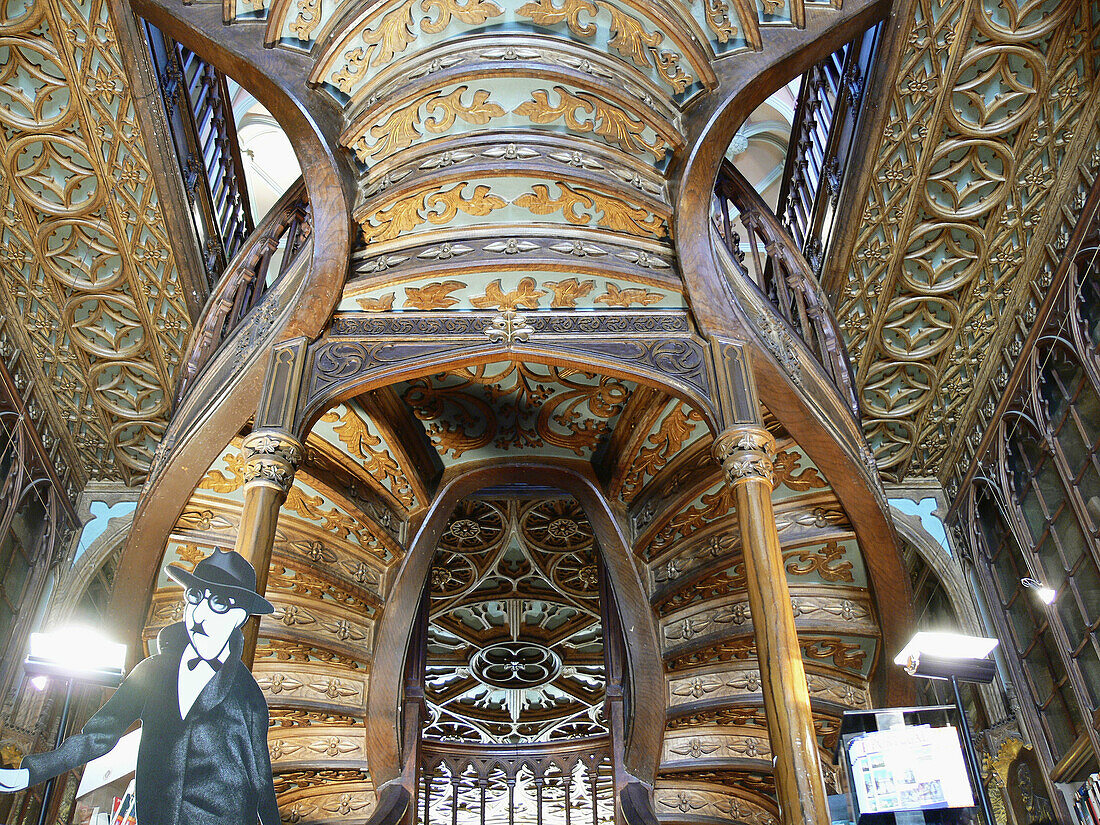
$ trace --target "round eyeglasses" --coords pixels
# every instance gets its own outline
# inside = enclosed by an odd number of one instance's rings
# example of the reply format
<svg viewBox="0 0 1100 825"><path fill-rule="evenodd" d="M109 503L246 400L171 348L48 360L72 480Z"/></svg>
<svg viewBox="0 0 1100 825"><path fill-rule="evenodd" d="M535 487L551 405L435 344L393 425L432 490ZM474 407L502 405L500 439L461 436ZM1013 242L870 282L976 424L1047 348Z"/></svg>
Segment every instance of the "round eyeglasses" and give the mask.
<svg viewBox="0 0 1100 825"><path fill-rule="evenodd" d="M236 600L229 596L209 590L205 590L197 588L188 588L185 593L186 600L193 605L198 605L206 597L211 611L216 614L223 614L237 606Z"/></svg>

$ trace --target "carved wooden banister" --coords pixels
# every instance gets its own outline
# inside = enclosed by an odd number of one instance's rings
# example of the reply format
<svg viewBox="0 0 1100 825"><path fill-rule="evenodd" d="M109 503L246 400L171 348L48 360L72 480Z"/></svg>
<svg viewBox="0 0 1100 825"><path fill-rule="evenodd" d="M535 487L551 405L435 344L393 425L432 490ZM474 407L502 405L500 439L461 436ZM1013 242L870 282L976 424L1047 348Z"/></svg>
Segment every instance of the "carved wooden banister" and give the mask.
<svg viewBox="0 0 1100 825"><path fill-rule="evenodd" d="M422 821L450 818L465 825L510 819L506 812L519 804L535 805L537 822L572 822L583 825L605 822L613 817L615 785L610 742L605 737L516 745L492 745L422 740L420 792ZM636 825L648 825L644 819ZM459 817L461 811L467 812L467 816Z"/></svg>
<svg viewBox="0 0 1100 825"><path fill-rule="evenodd" d="M813 273L812 268L778 219L754 188L732 164L724 161L715 185L716 215L717 230L739 273L778 314L783 325L804 344L822 368L858 420L860 412L851 367L841 333L826 297ZM739 221L747 232L748 257L743 249L735 225Z"/></svg>
<svg viewBox="0 0 1100 825"><path fill-rule="evenodd" d="M184 396L188 387L238 325L260 304L267 293L290 268L309 241L312 231L309 204L303 180L298 179L272 208L230 261L211 294L194 331L176 394L177 404ZM277 266L271 266L276 254L281 250L282 254Z"/></svg>

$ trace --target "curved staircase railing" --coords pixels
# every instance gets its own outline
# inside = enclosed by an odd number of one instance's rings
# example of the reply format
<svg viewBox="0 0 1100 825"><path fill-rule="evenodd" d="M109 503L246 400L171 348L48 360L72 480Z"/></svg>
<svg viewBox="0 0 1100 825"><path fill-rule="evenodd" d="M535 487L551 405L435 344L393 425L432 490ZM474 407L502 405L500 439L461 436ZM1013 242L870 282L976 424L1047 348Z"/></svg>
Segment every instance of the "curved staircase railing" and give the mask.
<svg viewBox="0 0 1100 825"><path fill-rule="evenodd" d="M497 815L488 817L490 821L501 821L500 812L514 808L521 799L535 807L526 817L548 825L606 822L614 809L615 771L612 765L612 748L607 736L593 738L514 745L492 745L422 740L420 744L420 798L422 822L457 820L460 809L480 816L481 825L486 825L486 811L493 808ZM439 801L445 810L432 812L433 801ZM637 825L647 825L647 821L635 819ZM631 798L641 805L641 797Z"/></svg>
<svg viewBox="0 0 1100 825"><path fill-rule="evenodd" d="M860 412L853 374L842 335L827 299L816 278L810 265L775 215L752 186L732 164L725 160L722 165L715 186L716 213L714 217L718 236L722 241L735 267L758 296L766 301L780 317L785 332L801 341L824 371L858 421ZM748 255L734 226L739 222L748 232ZM774 319L763 316L757 320L766 325L775 323Z"/></svg>
<svg viewBox="0 0 1100 825"><path fill-rule="evenodd" d="M272 208L230 262L210 296L193 334L187 358L177 387L176 400L177 405L221 345L256 307L293 265L311 237L312 229L308 198L303 179L298 179Z"/></svg>

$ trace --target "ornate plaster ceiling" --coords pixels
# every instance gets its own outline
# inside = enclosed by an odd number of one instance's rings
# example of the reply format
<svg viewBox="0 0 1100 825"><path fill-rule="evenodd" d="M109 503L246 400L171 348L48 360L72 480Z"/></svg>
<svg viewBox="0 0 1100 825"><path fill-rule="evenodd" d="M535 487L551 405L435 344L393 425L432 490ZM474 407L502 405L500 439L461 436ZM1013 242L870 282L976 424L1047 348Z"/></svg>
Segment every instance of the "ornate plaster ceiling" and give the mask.
<svg viewBox="0 0 1100 825"><path fill-rule="evenodd" d="M192 326L135 112L135 101L125 78L114 28L105 0L46 0L6 5L0 13L0 130L0 311L8 317L5 358L14 346L33 356L18 365L39 406L48 410L51 434L61 441L69 464L80 469L81 479L119 479L132 483L142 479L170 416L174 374Z"/></svg>
<svg viewBox="0 0 1100 825"><path fill-rule="evenodd" d="M419 420L423 421L433 445L447 462L476 460L535 450L543 456L578 457L588 459L605 444L635 386L632 382L569 369L508 361L474 367L398 385L397 392Z"/></svg>
<svg viewBox="0 0 1100 825"><path fill-rule="evenodd" d="M870 146L878 151L863 172L866 199L856 200L839 224L857 227L852 244L832 260L823 279L848 340L865 417L865 432L884 476L894 479L937 476L943 481L967 461L1009 371L1074 224L1074 215L1100 164L1100 52L1100 7L1075 0L954 0L946 3L912 0L905 49L879 110L885 114Z"/></svg>

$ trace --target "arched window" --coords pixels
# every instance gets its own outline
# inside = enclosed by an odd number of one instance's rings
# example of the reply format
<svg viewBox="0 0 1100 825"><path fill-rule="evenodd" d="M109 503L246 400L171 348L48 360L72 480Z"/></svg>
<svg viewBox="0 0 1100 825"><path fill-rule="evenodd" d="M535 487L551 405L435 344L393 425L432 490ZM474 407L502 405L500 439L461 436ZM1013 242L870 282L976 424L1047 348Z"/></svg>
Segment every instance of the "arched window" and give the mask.
<svg viewBox="0 0 1100 825"><path fill-rule="evenodd" d="M1075 278L1080 284L1077 294L1076 309L1082 330L1095 355L1100 348L1100 267L1095 266L1097 239L1093 235L1093 239L1079 250L1077 259L1078 267Z"/></svg>
<svg viewBox="0 0 1100 825"><path fill-rule="evenodd" d="M1089 532L1095 536L1100 530L1100 420L1100 399L1078 358L1064 345L1055 345L1042 357L1039 381L1039 389L1049 421L1050 430L1059 448L1069 484L1077 489L1085 506Z"/></svg>
<svg viewBox="0 0 1100 825"><path fill-rule="evenodd" d="M1014 500L1023 518L1023 525L1039 564L1038 576L1057 591L1057 599L1052 607L1064 631L1069 654L1080 669L1087 697L1082 697L1091 709L1100 706L1100 659L1093 633L1100 624L1100 577L1088 537L1082 527L1059 469L1060 456L1048 448L1041 435L1018 419L1007 446L1006 454Z"/></svg>
<svg viewBox="0 0 1100 825"><path fill-rule="evenodd" d="M956 607L933 566L928 563L916 545L902 537L900 545L913 592L913 609L916 628L921 631L944 632L965 632ZM916 684L920 705L937 705L950 704L954 701L949 684L943 680L931 679L917 679ZM960 686L967 713L972 725L977 729L988 727L988 718L978 691L973 683L965 683Z"/></svg>
<svg viewBox="0 0 1100 825"><path fill-rule="evenodd" d="M1010 528L992 494L980 489L974 500L980 539L984 547L984 561L994 589L994 596L1007 625L1001 636L1018 660L1025 684L1020 685L1022 702L1028 694L1054 760L1060 759L1086 730L1082 713L1074 698L1068 675L1046 611L1030 591L1021 584L1021 580L1033 575Z"/></svg>

